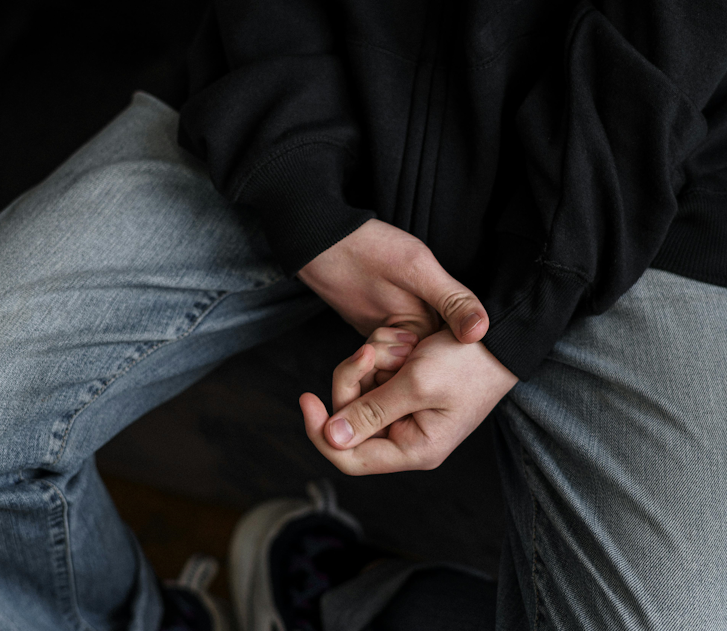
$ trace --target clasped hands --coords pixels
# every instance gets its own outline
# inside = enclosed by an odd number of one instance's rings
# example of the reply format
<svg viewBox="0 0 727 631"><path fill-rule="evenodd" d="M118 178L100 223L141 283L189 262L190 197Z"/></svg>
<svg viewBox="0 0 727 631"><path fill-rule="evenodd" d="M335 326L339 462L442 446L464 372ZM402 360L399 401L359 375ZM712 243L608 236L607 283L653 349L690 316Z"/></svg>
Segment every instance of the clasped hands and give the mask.
<svg viewBox="0 0 727 631"><path fill-rule="evenodd" d="M319 451L345 474L361 475L437 467L476 427L518 380L479 342L487 331L488 316L476 296L444 270L428 248L415 237L379 220L371 220L300 270L299 277L362 334L369 336L366 345L336 368L333 379L333 414L330 418L320 398L309 392L299 397L308 435Z"/></svg>

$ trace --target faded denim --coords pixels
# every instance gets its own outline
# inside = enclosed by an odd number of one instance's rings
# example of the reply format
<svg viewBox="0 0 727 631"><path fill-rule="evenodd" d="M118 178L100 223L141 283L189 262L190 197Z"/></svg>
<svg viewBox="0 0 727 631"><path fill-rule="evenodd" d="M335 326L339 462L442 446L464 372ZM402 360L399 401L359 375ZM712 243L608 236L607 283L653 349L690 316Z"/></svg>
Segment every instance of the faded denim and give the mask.
<svg viewBox="0 0 727 631"><path fill-rule="evenodd" d="M203 166L176 145L176 113L142 93L124 113L45 181L0 215L0 631L156 630L161 608L156 580L135 539L120 520L96 472L93 455L98 448L143 413L178 393L231 355L282 332L325 308L322 302L298 282L283 278L252 212L226 203L211 186ZM532 380L518 385L496 410L494 423L509 521L498 590L497 629L577 630L592 629L727 630L727 477L725 392L727 383L727 290L651 269L607 314L574 322ZM398 585L395 574L412 570L393 569L387 584Z"/></svg>
<svg viewBox="0 0 727 631"><path fill-rule="evenodd" d="M271 255L257 222L246 210L232 207L212 188L203 166L176 145L177 114L151 97L139 93L130 107L37 188L22 196L0 215L0 526L0 630L5 631L46 631L128 629L145 631L157 629L161 614L157 583L132 534L120 520L96 470L93 456L96 450L136 418L186 388L231 355L290 328L324 308L324 304L298 281L286 280Z"/></svg>
<svg viewBox="0 0 727 631"><path fill-rule="evenodd" d="M538 372L529 382L518 384L497 411L500 467L508 506L509 532L502 562L498 609L498 629L703 631L727 629L727 315L727 289L698 282L657 270L649 270L607 313L574 322Z"/></svg>

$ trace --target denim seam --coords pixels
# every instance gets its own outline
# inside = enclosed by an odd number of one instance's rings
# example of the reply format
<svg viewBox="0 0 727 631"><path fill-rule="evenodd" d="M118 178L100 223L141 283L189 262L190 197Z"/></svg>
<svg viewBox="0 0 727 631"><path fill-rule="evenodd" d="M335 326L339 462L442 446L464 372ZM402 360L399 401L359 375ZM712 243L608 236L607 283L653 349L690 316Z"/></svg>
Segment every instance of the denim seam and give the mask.
<svg viewBox="0 0 727 631"><path fill-rule="evenodd" d="M157 350L162 347L172 343L177 342L185 338L192 333L204 320L211 311L225 298L231 294L224 292L211 302L207 307L190 325L183 333L172 339L161 341L153 344L147 348L145 352L124 367L121 371L109 378L92 398L80 407L67 422L66 428L56 457L51 461L50 466L56 465L62 457L72 428L76 419L93 403L114 383L142 361L147 358Z"/></svg>
<svg viewBox="0 0 727 631"><path fill-rule="evenodd" d="M52 547L52 558L54 577L64 616L71 618L71 622L81 624L78 628L84 631L96 631L81 615L78 605L77 595L70 542L70 529L68 521L68 506L64 495L56 485L46 480L42 480L38 483L45 486L60 500L60 515L56 515L52 506L49 518L49 525ZM62 560L58 559L56 555L62 546Z"/></svg>
<svg viewBox="0 0 727 631"><path fill-rule="evenodd" d="M530 478L528 471L526 454L523 446L521 444L521 458L524 471L530 494L533 515L531 536L532 548L531 580L533 584L533 589L535 601L535 609L534 616L533 631L538 631L540 618L540 595L538 589L536 580L537 574L537 521L538 505L532 487Z"/></svg>

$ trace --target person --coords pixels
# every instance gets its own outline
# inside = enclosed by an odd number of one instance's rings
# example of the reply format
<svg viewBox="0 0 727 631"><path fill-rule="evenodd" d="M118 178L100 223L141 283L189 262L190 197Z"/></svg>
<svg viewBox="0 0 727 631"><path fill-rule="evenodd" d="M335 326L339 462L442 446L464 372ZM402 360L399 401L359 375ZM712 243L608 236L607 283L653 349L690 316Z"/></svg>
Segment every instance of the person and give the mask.
<svg viewBox="0 0 727 631"><path fill-rule="evenodd" d="M720 3L528 2L515 3L312 2L218 0L210 11L191 54L191 94L179 115L142 94L123 115L40 186L0 214L2 387L0 623L9 628L159 628L163 596L135 541L117 517L94 468L93 451L128 423L197 379L230 354L284 330L329 304L363 334L396 324L418 335L417 347L392 377L329 415L311 393L301 399L308 434L325 456L350 474L436 466L492 408L509 523L497 588L496 626L503 629L711 629L725 627L725 509L723 373L727 367L725 236L725 8Z"/></svg>
<svg viewBox="0 0 727 631"><path fill-rule="evenodd" d="M129 107L39 185L19 198L0 214L0 265L4 271L2 289L0 400L2 422L0 448L0 629L162 629L166 631L224 630L224 615L202 598L209 565L194 561L174 588L159 584L134 535L121 521L95 467L94 452L130 422L187 387L231 355L293 327L324 309L324 303L297 280L286 278L269 248L257 218L227 201L213 188L202 163L176 144L179 114L153 97L138 92ZM316 505L308 508L340 520L328 491ZM394 347L409 347L415 335L407 330L388 331L398 339ZM442 269L438 279L458 288ZM402 358L380 366L396 369Z"/></svg>

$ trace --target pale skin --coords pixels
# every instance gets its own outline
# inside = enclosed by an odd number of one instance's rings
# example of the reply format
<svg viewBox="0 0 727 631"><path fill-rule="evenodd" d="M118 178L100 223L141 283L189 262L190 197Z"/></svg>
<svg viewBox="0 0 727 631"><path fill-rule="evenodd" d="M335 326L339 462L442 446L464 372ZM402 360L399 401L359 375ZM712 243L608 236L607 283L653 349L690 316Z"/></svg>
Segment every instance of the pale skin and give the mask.
<svg viewBox="0 0 727 631"><path fill-rule="evenodd" d="M447 274L422 242L391 225L371 219L349 236L320 255L300 271L299 276L357 330L370 338L358 354L341 363L334 373L333 388L334 415L329 416L319 397L305 392L300 399L308 436L325 457L346 474L361 475L437 467L469 435L518 380L480 342L488 327L487 314L474 294Z"/></svg>
<svg viewBox="0 0 727 631"><path fill-rule="evenodd" d="M297 276L331 306L362 335L367 336L381 326L405 328L417 334L420 340L439 330L441 323L440 317L449 324L457 339L465 344L480 341L487 331L489 323L486 311L474 294L448 274L439 264L427 246L418 239L391 225L372 218L351 234L318 256L300 270Z"/></svg>

